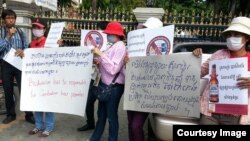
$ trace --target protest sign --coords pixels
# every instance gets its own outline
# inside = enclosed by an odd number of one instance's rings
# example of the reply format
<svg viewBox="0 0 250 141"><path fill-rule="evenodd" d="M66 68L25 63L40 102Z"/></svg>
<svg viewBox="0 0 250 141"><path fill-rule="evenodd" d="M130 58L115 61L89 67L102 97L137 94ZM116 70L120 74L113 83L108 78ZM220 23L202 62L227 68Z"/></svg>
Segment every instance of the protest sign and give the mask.
<svg viewBox="0 0 250 141"><path fill-rule="evenodd" d="M236 114L247 115L248 113L248 89L240 89L237 85L237 79L241 77L248 77L248 68L247 57L243 57L241 58L227 59L210 61L209 64L210 83L209 96L209 112L219 113L230 114Z"/></svg>
<svg viewBox="0 0 250 141"><path fill-rule="evenodd" d="M172 53L173 47L174 29L174 25L170 25L164 27L152 29L146 29L148 28L143 29L135 30L128 33L128 39L127 37L128 45L128 53L129 57L143 56L160 55L166 55L170 53Z"/></svg>
<svg viewBox="0 0 250 141"><path fill-rule="evenodd" d="M127 110L141 111L145 112L166 114L169 115L173 115L193 117L200 117L200 106L199 102L200 96L200 75L201 59L196 57L191 53L187 53L185 54L176 54L164 55L141 57L132 57L129 62L126 66L126 70L124 104L124 109Z"/></svg>
<svg viewBox="0 0 250 141"><path fill-rule="evenodd" d="M46 40L45 43L44 47L59 47L59 44L57 43L60 38L61 40L61 37L63 30L65 26L65 22L62 22L58 23L53 23L51 24L49 32Z"/></svg>
<svg viewBox="0 0 250 141"><path fill-rule="evenodd" d="M77 115L84 116L85 112L85 107L87 99L90 80L91 80L91 75L93 55L88 49L80 47L64 47L62 48L38 48L34 49L30 48L25 50L25 57L23 58L22 73L21 103L20 107L22 111L40 111L53 112L73 114Z"/></svg>
<svg viewBox="0 0 250 141"><path fill-rule="evenodd" d="M91 50L91 47L96 47L100 49L101 51L106 50L107 42L107 35L102 32L104 31L100 30L81 30L81 46L85 46L90 48Z"/></svg>

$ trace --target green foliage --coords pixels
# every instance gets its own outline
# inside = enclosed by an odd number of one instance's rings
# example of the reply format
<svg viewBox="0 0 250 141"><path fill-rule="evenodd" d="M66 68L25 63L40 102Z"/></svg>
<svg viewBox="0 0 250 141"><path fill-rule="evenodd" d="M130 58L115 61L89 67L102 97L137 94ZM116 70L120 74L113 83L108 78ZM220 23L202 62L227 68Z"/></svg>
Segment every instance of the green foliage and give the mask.
<svg viewBox="0 0 250 141"><path fill-rule="evenodd" d="M214 10L214 7L216 2L220 2L220 4L216 6L219 7L219 11L223 11L224 13L229 12L230 12L229 3L230 0L180 0L155 0L155 3L154 7L157 7L166 9L171 12L171 11L176 10L174 11L180 12L185 11L189 13L192 13L192 11L196 11L196 13L201 13L203 10L205 13L209 13ZM97 8L99 7L102 9L107 9L107 8L112 9L123 10L121 9L129 10L133 9L137 7L145 7L146 5L146 0L96 0L96 4ZM88 9L93 6L92 5L92 0L82 0L82 5L80 6ZM237 0L236 10L241 11L250 11L250 10L244 9L244 10L239 8L243 1L249 1L247 0ZM70 0L60 0L58 1L63 1L63 3Z"/></svg>
<svg viewBox="0 0 250 141"><path fill-rule="evenodd" d="M80 8L88 8L92 6L92 0L82 0L82 4L81 4Z"/></svg>
<svg viewBox="0 0 250 141"><path fill-rule="evenodd" d="M71 4L71 0L58 0L58 5L64 6L67 5Z"/></svg>
<svg viewBox="0 0 250 141"><path fill-rule="evenodd" d="M97 7L99 7L103 9L107 9L107 8L111 9L115 9L119 10L124 9L129 10L133 9L137 7L145 7L146 3L145 5L145 0L96 0L97 2ZM92 5L92 0L83 0L81 6L79 7L87 8L87 9L91 7Z"/></svg>
<svg viewBox="0 0 250 141"><path fill-rule="evenodd" d="M167 9L169 8L170 2L165 0L156 0L155 4L156 6L157 7Z"/></svg>

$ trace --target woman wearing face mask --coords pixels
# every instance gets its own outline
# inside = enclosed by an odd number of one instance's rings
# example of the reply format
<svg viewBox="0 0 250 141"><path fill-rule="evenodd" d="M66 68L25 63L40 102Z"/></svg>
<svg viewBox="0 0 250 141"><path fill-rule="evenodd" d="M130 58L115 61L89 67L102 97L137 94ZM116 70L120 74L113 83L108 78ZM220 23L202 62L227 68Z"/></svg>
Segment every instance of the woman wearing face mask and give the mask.
<svg viewBox="0 0 250 141"><path fill-rule="evenodd" d="M40 48L44 46L46 39L45 35L44 37L45 31L45 25L38 20L35 21L37 22L33 22L32 25L32 31L34 38L31 42L30 45L31 48Z"/></svg>
<svg viewBox="0 0 250 141"><path fill-rule="evenodd" d="M36 21L32 23L32 31L34 38L31 42L30 44L30 48L39 48L44 47L44 46L46 39L45 35L46 29L45 24L44 24L37 19ZM62 46L63 44L63 40L61 39L56 42L60 45L58 46Z"/></svg>
<svg viewBox="0 0 250 141"><path fill-rule="evenodd" d="M97 48L93 48L92 51L98 58L98 64L101 75L100 81L98 85L111 85L112 81L116 75L118 76L112 89L110 97L107 101L99 101L97 114L98 116L98 120L94 131L89 141L100 141L105 127L106 121L108 118L109 126L109 136L108 141L118 141L118 131L119 127L118 118L118 108L120 100L124 90L124 84L125 80L124 75L124 58L126 54L126 48L124 43L122 40L125 36L123 30L123 26L118 22L110 22L104 31L107 35L107 41L113 45L107 48L104 52L101 51Z"/></svg>
<svg viewBox="0 0 250 141"><path fill-rule="evenodd" d="M45 137L49 136L54 129L54 123L55 125L54 117L54 113L50 112L35 112L35 128L29 131L29 135L34 135L38 133L39 133L38 137ZM45 41L46 41L46 37L44 36L45 30L45 24L42 23L38 20L37 21L32 23L32 32L35 38L34 38L30 44L30 48L40 48L44 47ZM59 46L62 46L63 42L64 41L60 39L58 42ZM45 119L43 119L43 115L45 115Z"/></svg>
<svg viewBox="0 0 250 141"><path fill-rule="evenodd" d="M227 29L222 32L223 36L226 37L227 45L228 49L226 49L220 50L214 53L206 62L202 64L201 73L201 77L202 77L208 74L209 62L209 61L213 60L217 60L229 58L233 58L248 57L248 71L250 71L250 53L247 49L248 45L250 45L250 19L246 17L237 17L232 20L232 21L230 25ZM228 125L247 124L247 115L238 115L210 113L208 111L208 100L209 87L207 86L203 93L201 97L201 111L202 115L200 120L200 124L219 124ZM238 81L237 86L242 89L249 89L250 87L250 77L242 77L238 79ZM193 51L194 56L201 56L203 51L199 48ZM248 106L248 113L250 113L250 103ZM250 102L250 91L248 91L249 99Z"/></svg>

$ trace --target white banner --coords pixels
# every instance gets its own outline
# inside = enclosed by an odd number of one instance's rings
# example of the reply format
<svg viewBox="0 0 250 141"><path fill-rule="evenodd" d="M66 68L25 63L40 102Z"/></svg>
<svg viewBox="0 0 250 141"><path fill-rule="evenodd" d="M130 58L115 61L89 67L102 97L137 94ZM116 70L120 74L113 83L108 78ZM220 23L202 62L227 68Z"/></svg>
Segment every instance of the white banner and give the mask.
<svg viewBox="0 0 250 141"><path fill-rule="evenodd" d="M171 25L163 27L154 29L146 29L148 28L143 29L135 30L128 33L128 39L127 37L128 43L128 53L129 57L142 56L162 55L166 55L170 53L172 53L173 49L174 29L174 25Z"/></svg>
<svg viewBox="0 0 250 141"><path fill-rule="evenodd" d="M36 5L44 7L50 9L54 11L57 11L57 0L34 0L36 4Z"/></svg>
<svg viewBox="0 0 250 141"><path fill-rule="evenodd" d="M40 11L40 7L39 6L43 7L42 10L45 11L51 10L56 11L57 9L57 1L59 0L7 0L6 2L7 8L15 10L25 10L34 12L38 12Z"/></svg>
<svg viewBox="0 0 250 141"><path fill-rule="evenodd" d="M20 107L22 111L41 111L52 112L65 113L77 115L84 116L85 112L85 107L87 99L90 80L91 78L91 74L93 55L87 48L77 47L62 47L60 48L31 48L25 50L25 57L23 58L22 73L21 103Z"/></svg>

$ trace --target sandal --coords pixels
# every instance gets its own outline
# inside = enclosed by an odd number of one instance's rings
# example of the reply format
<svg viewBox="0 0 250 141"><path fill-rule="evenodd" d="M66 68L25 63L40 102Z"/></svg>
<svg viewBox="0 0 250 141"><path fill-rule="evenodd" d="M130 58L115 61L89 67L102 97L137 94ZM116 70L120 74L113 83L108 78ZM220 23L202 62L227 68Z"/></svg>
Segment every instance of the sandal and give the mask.
<svg viewBox="0 0 250 141"><path fill-rule="evenodd" d="M29 135L33 135L41 131L42 131L42 129L36 128L35 128L27 133L29 133Z"/></svg>
<svg viewBox="0 0 250 141"><path fill-rule="evenodd" d="M48 137L52 131L43 131L42 133L37 136L39 137Z"/></svg>

